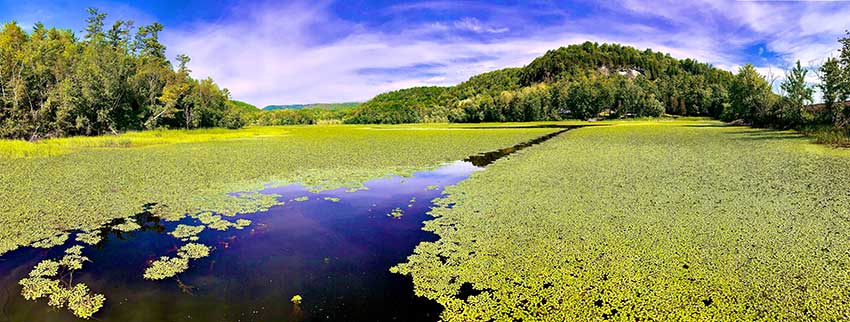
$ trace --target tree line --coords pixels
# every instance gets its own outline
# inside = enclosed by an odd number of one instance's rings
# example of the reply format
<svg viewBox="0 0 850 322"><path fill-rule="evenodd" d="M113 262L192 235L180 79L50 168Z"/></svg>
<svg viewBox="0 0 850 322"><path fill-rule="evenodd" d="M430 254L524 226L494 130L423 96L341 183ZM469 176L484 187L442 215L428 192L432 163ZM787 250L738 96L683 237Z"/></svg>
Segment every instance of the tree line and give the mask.
<svg viewBox="0 0 850 322"><path fill-rule="evenodd" d="M135 28L132 21L115 21L109 28L105 28L106 14L90 7L86 26L81 39L71 30L48 28L39 22L27 33L15 22L5 23L0 32L0 137L27 140L75 135L90 135L159 128L240 127L245 123L229 101L229 91L221 88L211 79L195 80L190 75L189 56L178 55L176 70L165 56L166 47L159 41L159 34L163 29L162 24L156 23Z"/></svg>
<svg viewBox="0 0 850 322"><path fill-rule="evenodd" d="M614 44L599 44L588 42L552 50L521 68L508 68L478 75L458 85L449 87L422 87L399 90L379 95L355 109L346 123L478 122L540 121L547 120L658 116L664 114L688 116L708 116L729 121L738 120L751 125L789 128L817 124L830 124L845 130L850 124L850 106L842 104L850 95L850 36L840 39L842 47L839 57L827 59L819 71L825 107L819 111L807 107L812 101L813 88L806 82L807 71L798 62L787 74L780 86L780 94L772 92L773 85L750 64L741 67L735 74L691 59L678 60L666 54Z"/></svg>

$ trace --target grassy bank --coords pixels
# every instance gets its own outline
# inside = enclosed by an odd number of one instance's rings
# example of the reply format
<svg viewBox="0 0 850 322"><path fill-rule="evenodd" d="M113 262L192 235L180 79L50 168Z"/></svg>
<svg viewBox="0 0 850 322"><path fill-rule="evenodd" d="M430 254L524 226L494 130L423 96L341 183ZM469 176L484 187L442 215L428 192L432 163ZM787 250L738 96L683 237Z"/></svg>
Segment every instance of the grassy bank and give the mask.
<svg viewBox="0 0 850 322"><path fill-rule="evenodd" d="M226 193L259 189L266 183L302 183L313 186L355 186L366 179L408 172L463 158L472 154L508 146L548 133L554 129L468 129L458 125L444 126L437 125L417 126L409 125L394 127L339 126L265 127L231 130L159 131L129 133L125 135L58 139L34 143L19 141L0 141L0 213L0 254L20 246L39 241L48 246L62 239L61 231L77 229L92 229L114 218L122 218L140 212L144 204L157 203L166 207L159 209L165 217L179 217L188 212L211 211L226 213L253 211L268 204L269 200L250 195L234 196Z"/></svg>
<svg viewBox="0 0 850 322"><path fill-rule="evenodd" d="M636 122L575 130L496 163L449 190L450 197L439 202L455 206L435 209L436 218L425 226L441 236L440 241L418 245L414 255L393 270L413 276L417 293L439 301L447 308L442 317L448 320L793 320L838 320L848 317L850 248L850 194L850 153L808 143L810 139L793 133L724 126L717 122Z"/></svg>

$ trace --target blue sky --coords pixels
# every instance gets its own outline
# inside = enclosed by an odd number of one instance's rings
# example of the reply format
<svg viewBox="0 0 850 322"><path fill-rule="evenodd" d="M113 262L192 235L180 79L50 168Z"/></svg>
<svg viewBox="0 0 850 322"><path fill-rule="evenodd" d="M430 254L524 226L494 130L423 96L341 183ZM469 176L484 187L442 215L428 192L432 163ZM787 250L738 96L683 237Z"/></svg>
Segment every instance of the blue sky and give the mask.
<svg viewBox="0 0 850 322"><path fill-rule="evenodd" d="M548 50L585 41L612 42L667 52L678 58L693 58L733 71L748 62L756 65L763 74L782 79L785 70L798 59L806 66L817 66L838 48L837 40L850 26L850 1L710 1L706 0L610 1L335 1L74 1L0 0L0 22L15 20L26 28L39 21L51 26L83 30L86 7L96 7L109 14L109 19L133 19L138 25L158 21L166 26L161 36L171 58L183 52L192 57L191 68L195 77L211 77L232 92L234 98L259 105L320 102L363 101L381 92L418 85L453 85L479 73L506 67L522 66ZM810 73L810 81L816 81L814 73Z"/></svg>

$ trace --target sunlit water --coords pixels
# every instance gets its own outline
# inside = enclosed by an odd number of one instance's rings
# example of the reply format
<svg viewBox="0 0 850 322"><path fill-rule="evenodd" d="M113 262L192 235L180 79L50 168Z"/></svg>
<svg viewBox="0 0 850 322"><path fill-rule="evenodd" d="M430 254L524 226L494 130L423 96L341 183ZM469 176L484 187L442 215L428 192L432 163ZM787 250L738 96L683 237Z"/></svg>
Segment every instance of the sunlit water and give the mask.
<svg viewBox="0 0 850 322"><path fill-rule="evenodd" d="M101 245L85 247L83 254L92 260L74 275L74 282L85 282L93 291L107 296L106 305L94 318L104 321L293 321L318 320L349 321L429 321L437 319L442 307L438 303L414 295L411 278L389 272L389 268L404 261L419 242L437 240L437 235L421 230L428 211L445 186L453 185L480 169L468 162L456 162L432 171L419 172L408 178L395 177L365 182L367 189L349 193L344 189L310 193L304 187L293 185L263 191L280 195L285 204L266 211L236 217L253 220L251 226L243 230L230 229L224 232L207 229L200 234L198 242L216 247L209 257L192 261L189 270L174 278L161 281L146 281L141 277L151 261L166 255L174 256L182 242L167 234L178 224L200 224L190 217L178 222L161 222L154 217L142 214L137 219L145 228L128 234L110 230ZM70 311L50 309L46 299L26 302L17 283L41 260L61 257L64 249L75 244L73 237L65 245L47 250L22 248L0 257L0 321L75 321ZM388 215L396 207L405 213L399 220ZM289 300L295 295L301 295L304 301L297 306ZM309 201L298 202L290 200L308 195ZM327 201L325 197L339 198L340 202ZM435 184L439 189L427 189Z"/></svg>

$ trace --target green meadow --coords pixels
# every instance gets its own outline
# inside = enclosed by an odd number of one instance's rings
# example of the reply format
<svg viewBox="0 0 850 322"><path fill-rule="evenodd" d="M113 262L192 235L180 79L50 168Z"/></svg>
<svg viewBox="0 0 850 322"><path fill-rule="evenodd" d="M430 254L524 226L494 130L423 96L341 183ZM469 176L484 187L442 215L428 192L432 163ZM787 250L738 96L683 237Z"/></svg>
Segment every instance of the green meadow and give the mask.
<svg viewBox="0 0 850 322"><path fill-rule="evenodd" d="M808 139L789 132L726 126L716 121L688 121L684 122L635 122L577 129L498 161L446 191L450 196L439 200L425 229L439 234L440 240L420 244L408 261L391 270L413 276L416 294L436 300L446 308L441 317L448 321L489 320L493 321L676 320L716 321L721 320L842 320L850 316L850 270L850 193L850 152L811 144Z"/></svg>
<svg viewBox="0 0 850 322"><path fill-rule="evenodd" d="M145 204L157 204L157 214L172 219L205 211L227 214L254 212L275 203L273 197L247 193L235 195L229 193L257 191L268 185L298 183L317 188L347 187L355 188L368 179L430 168L474 154L513 145L549 133L552 129L519 128L515 129L494 128L488 129L457 125L355 126L320 126L255 127L238 130L215 129L132 132L116 136L78 137L45 140L36 142L0 140L0 241L0 254L24 245L48 247L64 241L66 231L94 229L114 219L125 218L141 212Z"/></svg>

